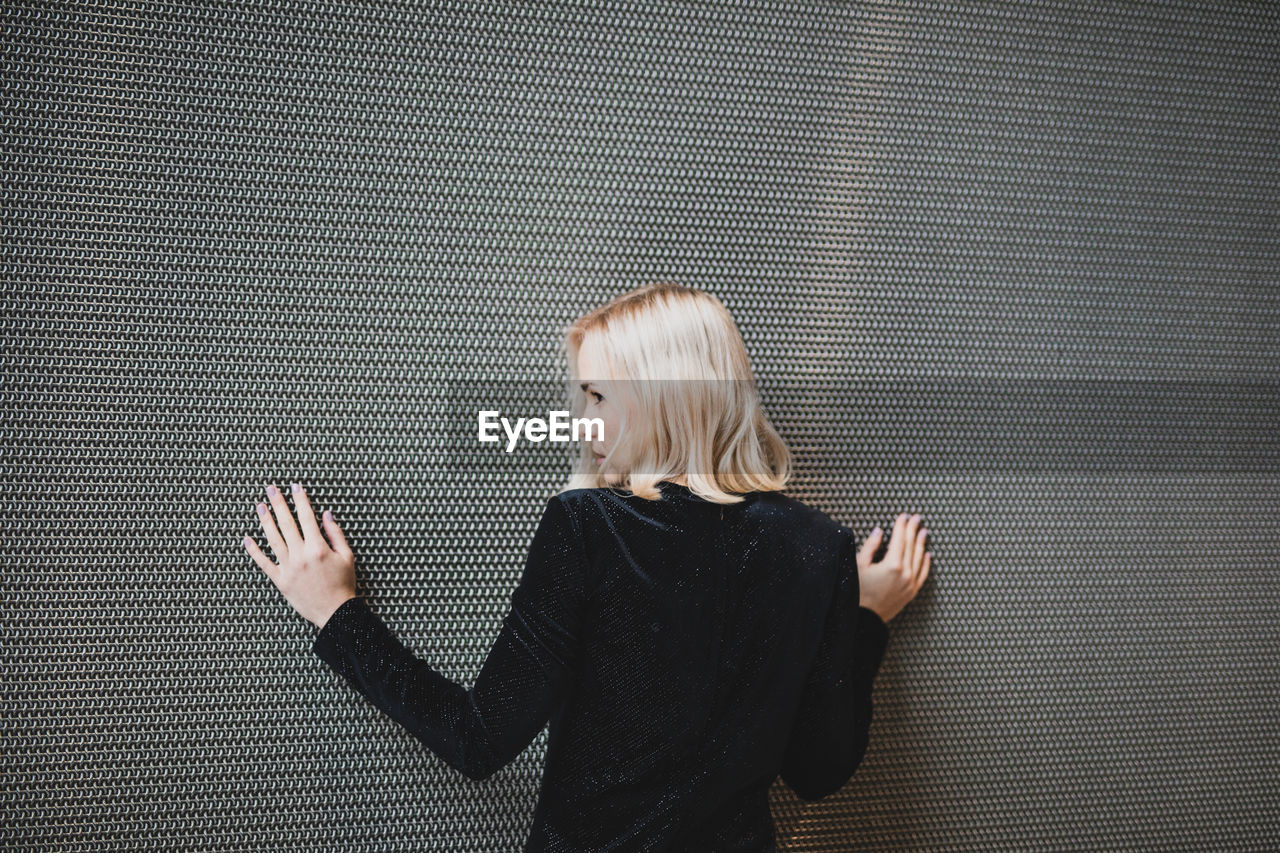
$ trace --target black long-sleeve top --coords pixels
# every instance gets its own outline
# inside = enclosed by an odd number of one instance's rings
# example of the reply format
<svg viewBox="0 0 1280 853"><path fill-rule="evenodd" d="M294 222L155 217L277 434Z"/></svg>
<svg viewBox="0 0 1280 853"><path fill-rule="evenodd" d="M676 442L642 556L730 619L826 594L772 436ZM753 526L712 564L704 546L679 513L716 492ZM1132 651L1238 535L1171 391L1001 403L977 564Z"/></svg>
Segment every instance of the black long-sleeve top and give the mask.
<svg viewBox="0 0 1280 853"><path fill-rule="evenodd" d="M813 802L845 785L865 753L872 713L872 686L888 641L888 627L875 612L860 606L854 533L819 510L779 492L749 492L741 505L712 504L678 483L661 482L661 502L610 489L572 489L548 499L500 631L470 690L443 676L405 647L359 595L340 605L314 638L313 650L368 699L445 761L471 779L483 780L518 756L550 721L543 779L526 851L766 851L775 849L768 791L778 775L802 798Z"/></svg>

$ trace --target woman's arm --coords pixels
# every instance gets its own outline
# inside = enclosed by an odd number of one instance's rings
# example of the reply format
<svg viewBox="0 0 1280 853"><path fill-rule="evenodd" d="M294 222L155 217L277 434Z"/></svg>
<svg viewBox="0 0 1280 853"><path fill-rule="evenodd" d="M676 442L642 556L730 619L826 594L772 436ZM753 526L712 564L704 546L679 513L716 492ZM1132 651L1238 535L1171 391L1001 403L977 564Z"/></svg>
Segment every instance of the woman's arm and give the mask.
<svg viewBox="0 0 1280 853"><path fill-rule="evenodd" d="M330 617L315 638L312 650L369 700L449 764L471 779L484 779L508 763L529 745L567 696L579 662L582 612L588 590L586 562L577 526L563 500L557 494L548 501L532 541L521 580L511 596L511 607L472 687L468 690L442 675L404 646L360 596L346 601Z"/></svg>
<svg viewBox="0 0 1280 853"><path fill-rule="evenodd" d="M839 579L824 626L824 630L789 739L780 776L804 801L817 801L840 789L850 779L866 752L872 715L872 687L888 642L888 627L874 611L860 605L858 575L850 535L840 553Z"/></svg>

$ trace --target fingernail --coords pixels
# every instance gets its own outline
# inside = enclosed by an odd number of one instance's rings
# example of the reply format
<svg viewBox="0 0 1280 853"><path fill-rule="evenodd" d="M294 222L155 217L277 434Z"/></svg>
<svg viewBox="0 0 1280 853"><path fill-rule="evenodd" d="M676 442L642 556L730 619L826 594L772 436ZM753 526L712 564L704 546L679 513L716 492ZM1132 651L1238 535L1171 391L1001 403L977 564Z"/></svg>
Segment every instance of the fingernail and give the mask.
<svg viewBox="0 0 1280 853"><path fill-rule="evenodd" d="M330 510L327 509L324 511L324 515L327 520L331 521L333 520L333 516Z"/></svg>
<svg viewBox="0 0 1280 853"><path fill-rule="evenodd" d="M872 531L872 535L875 535L880 533L881 532L881 528L877 525Z"/></svg>
<svg viewBox="0 0 1280 853"><path fill-rule="evenodd" d="M300 484L295 482L291 486L291 491L295 494L299 493L300 488Z"/></svg>
<svg viewBox="0 0 1280 853"><path fill-rule="evenodd" d="M274 497L279 493L274 485L269 485L266 490L269 497Z"/></svg>

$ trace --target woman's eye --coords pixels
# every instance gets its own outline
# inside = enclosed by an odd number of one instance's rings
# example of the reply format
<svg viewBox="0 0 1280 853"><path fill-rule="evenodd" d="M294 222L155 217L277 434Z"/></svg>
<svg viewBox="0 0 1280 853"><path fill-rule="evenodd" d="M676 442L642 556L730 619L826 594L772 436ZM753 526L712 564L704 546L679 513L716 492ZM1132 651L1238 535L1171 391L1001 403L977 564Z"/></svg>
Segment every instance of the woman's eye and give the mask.
<svg viewBox="0 0 1280 853"><path fill-rule="evenodd" d="M602 402L603 398L601 394L597 392L592 391L591 394L597 398L596 402Z"/></svg>

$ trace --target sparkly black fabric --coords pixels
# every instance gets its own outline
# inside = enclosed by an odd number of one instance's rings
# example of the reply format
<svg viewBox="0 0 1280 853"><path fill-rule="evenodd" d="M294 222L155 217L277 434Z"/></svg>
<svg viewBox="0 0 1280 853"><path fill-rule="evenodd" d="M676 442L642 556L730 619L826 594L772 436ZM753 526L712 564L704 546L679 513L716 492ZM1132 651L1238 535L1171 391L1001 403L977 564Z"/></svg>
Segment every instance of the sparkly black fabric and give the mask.
<svg viewBox="0 0 1280 853"><path fill-rule="evenodd" d="M888 628L876 613L859 606L855 534L817 509L777 492L750 493L744 503L726 507L703 500L684 486L663 481L661 502L610 489L572 489L548 499L501 630L470 690L442 676L405 647L359 596L341 605L315 637L313 650L379 708L452 766L473 779L484 779L519 755L550 721L544 776L526 851L761 851L776 849L767 791L778 776L807 801L824 797L843 786L864 756L872 712L872 686L888 641Z"/></svg>

